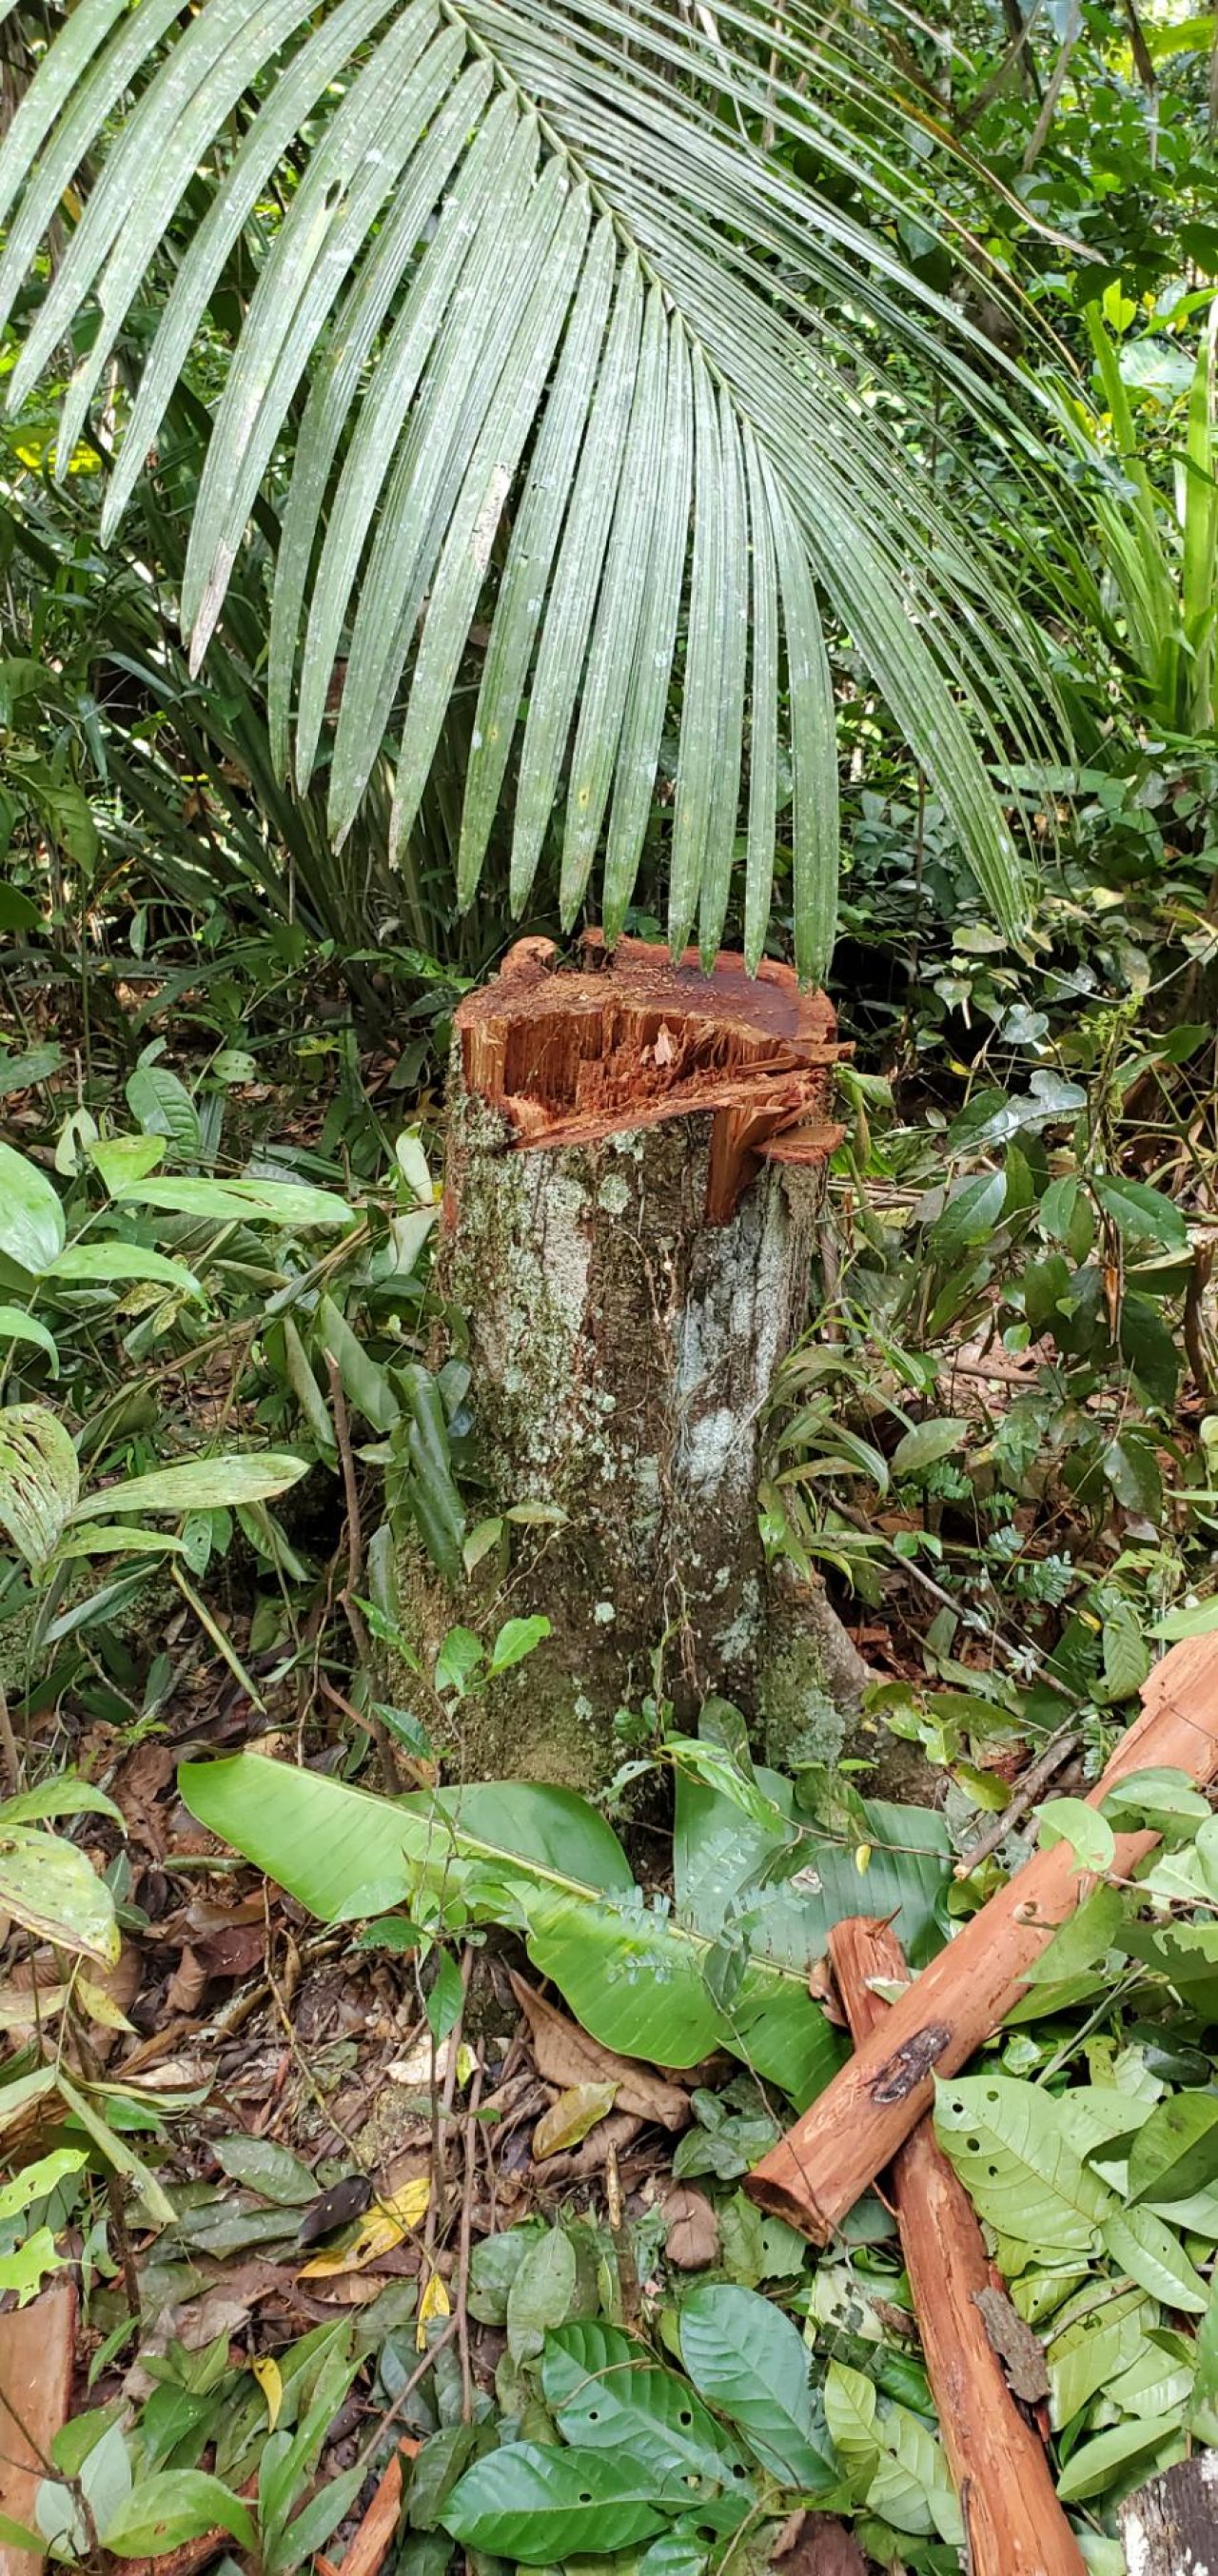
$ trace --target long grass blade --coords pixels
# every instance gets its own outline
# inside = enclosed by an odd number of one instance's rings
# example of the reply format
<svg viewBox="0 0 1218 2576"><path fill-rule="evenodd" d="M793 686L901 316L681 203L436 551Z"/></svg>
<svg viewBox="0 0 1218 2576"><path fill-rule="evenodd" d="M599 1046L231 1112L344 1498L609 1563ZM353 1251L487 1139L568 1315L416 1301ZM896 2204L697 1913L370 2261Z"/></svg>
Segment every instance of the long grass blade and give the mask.
<svg viewBox="0 0 1218 2576"><path fill-rule="evenodd" d="M716 740L722 689L723 633L719 610L725 574L726 505L716 393L701 350L695 347L692 358L695 438L694 525L683 702L670 863L668 937L674 958L684 950L697 909L706 855L716 764Z"/></svg>
<svg viewBox="0 0 1218 2576"><path fill-rule="evenodd" d="M836 925L839 854L839 809L835 715L831 674L817 601L804 545L774 476L763 459L762 469L780 583L787 654L793 781L793 873L795 962L802 985L821 980L831 958Z"/></svg>
<svg viewBox="0 0 1218 2576"><path fill-rule="evenodd" d="M681 325L675 319L668 333L666 400L655 514L635 662L618 755L604 869L602 919L606 938L612 945L620 934L633 891L651 807L669 695L688 540L693 463L692 402L688 348Z"/></svg>
<svg viewBox="0 0 1218 2576"><path fill-rule="evenodd" d="M615 305L554 576L532 686L521 761L511 862L512 902L519 910L532 885L550 818L580 679L617 489L637 367L642 310L642 277L637 261L628 256L620 268Z"/></svg>
<svg viewBox="0 0 1218 2576"><path fill-rule="evenodd" d="M302 786L312 772L343 626L365 543L401 432L450 302L461 279L503 173L507 146L520 121L514 101L502 92L491 102L444 207L436 230L359 409L329 517L319 566L313 588L303 654L295 756L297 777Z"/></svg>
<svg viewBox="0 0 1218 2576"><path fill-rule="evenodd" d="M314 549L329 479L370 357L398 289L417 253L422 229L448 183L488 95L493 75L480 61L465 71L444 101L400 184L392 207L333 326L330 340L315 372L299 435L275 568L268 659L268 720L276 775L285 776L289 761L290 704L297 642ZM301 764L302 785L312 761L315 733Z"/></svg>
<svg viewBox="0 0 1218 2576"><path fill-rule="evenodd" d="M495 536L525 441L534 421L569 305L588 233L590 211L587 190L581 189L570 199L526 310L496 394L490 406L448 528L431 591L400 748L390 828L390 857L410 830L422 796L450 694L488 568Z"/></svg>
<svg viewBox="0 0 1218 2576"><path fill-rule="evenodd" d="M560 880L560 918L569 930L582 902L593 865L609 795L652 570L652 542L665 414L667 328L659 289L648 291L637 373L613 523L589 650L571 766Z"/></svg>
<svg viewBox="0 0 1218 2576"><path fill-rule="evenodd" d="M735 417L726 392L721 390L719 404L720 452L724 502L723 585L720 602L721 638L720 700L701 892L699 942L703 966L710 971L721 944L730 890L739 809L748 636L748 529L743 460Z"/></svg>
<svg viewBox="0 0 1218 2576"><path fill-rule="evenodd" d="M778 605L775 555L766 490L755 439L746 424L743 440L749 498L751 589L751 658L749 728L749 791L744 939L744 953L749 972L755 974L763 955L771 905L777 809L778 694Z"/></svg>
<svg viewBox="0 0 1218 2576"><path fill-rule="evenodd" d="M127 0L79 0L58 42L46 51L24 96L20 99L0 149L0 224L4 224L28 171L60 113L75 90L79 99L86 69L127 7Z"/></svg>
<svg viewBox="0 0 1218 2576"><path fill-rule="evenodd" d="M477 706L461 824L457 879L458 903L464 910L475 893L498 802L593 390L612 291L616 256L612 223L602 217L593 234L517 516L497 600Z"/></svg>
<svg viewBox="0 0 1218 2576"><path fill-rule="evenodd" d="M183 587L182 618L191 639L192 668L197 668L219 615L249 511L291 402L346 272L452 74L452 52L448 30L427 44L436 20L432 0L413 0L382 40L325 131L260 275L221 401L196 503Z"/></svg>

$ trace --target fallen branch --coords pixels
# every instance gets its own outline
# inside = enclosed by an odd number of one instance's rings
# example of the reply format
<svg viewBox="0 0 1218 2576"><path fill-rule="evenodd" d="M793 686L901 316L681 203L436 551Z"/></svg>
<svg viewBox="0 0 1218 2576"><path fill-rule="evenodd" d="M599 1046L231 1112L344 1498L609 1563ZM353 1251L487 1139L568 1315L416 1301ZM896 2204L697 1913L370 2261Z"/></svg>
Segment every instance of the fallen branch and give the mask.
<svg viewBox="0 0 1218 2576"><path fill-rule="evenodd" d="M394 2540L401 2511L403 2490L403 2458L414 2459L421 2445L414 2437L404 2436L400 2440L377 2486L367 2509L339 2565L338 2576L377 2576Z"/></svg>
<svg viewBox="0 0 1218 2576"><path fill-rule="evenodd" d="M913 1981L883 2023L744 2183L752 2200L822 2243L900 2147L932 2101L935 2078L957 2073L1026 1991L1028 1972L1094 1882L1078 1865L1071 1845L1064 1842L1036 1853ZM1218 1776L1218 1638L1209 1636L1181 1643L1165 1656L1143 1686L1143 1713L1124 1738L1086 1802L1097 1808L1118 1782L1147 1767L1175 1767L1203 1786ZM1160 1839L1154 1831L1117 1834L1113 1874L1126 1879Z"/></svg>
<svg viewBox="0 0 1218 2576"><path fill-rule="evenodd" d="M891 2168L892 2196L929 2378L967 2537L967 2562L974 2576L1084 2576L1084 2562L1055 2491L1043 2445L1012 2394L977 2301L991 2285L987 2255L972 2204L924 2118L898 2151ZM900 1945L883 1922L853 1917L831 1930L828 1950L856 2046L885 2025L891 2012L869 1981L903 1979L908 1973Z"/></svg>

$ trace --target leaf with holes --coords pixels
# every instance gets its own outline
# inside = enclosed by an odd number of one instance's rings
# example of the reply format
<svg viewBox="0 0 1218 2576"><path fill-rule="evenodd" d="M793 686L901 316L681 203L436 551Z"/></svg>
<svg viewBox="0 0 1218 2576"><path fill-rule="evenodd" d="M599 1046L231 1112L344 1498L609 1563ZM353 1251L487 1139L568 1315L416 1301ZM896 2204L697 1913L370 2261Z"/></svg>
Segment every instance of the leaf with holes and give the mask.
<svg viewBox="0 0 1218 2576"><path fill-rule="evenodd" d="M770 2301L742 2286L708 2283L692 2291L682 2303L679 2320L681 2359L700 2394L737 2426L764 2467L784 2485L813 2495L829 2491L836 2481L823 2436L816 2430L809 2384L809 2355L797 2327Z"/></svg>
<svg viewBox="0 0 1218 2576"><path fill-rule="evenodd" d="M41 1939L93 1959L112 1967L119 1956L120 1942L111 1892L93 1869L85 1853L64 1839L0 1817L0 1914L9 1915Z"/></svg>
<svg viewBox="0 0 1218 2576"><path fill-rule="evenodd" d="M1091 2250L1098 2228L1117 2206L1112 2193L1082 2160L1071 2143L1058 2103L1041 2089L1006 2075L989 2074L937 2083L934 2119L937 2137L968 2190L979 2215L1002 2234L1036 2246L1043 2253Z"/></svg>
<svg viewBox="0 0 1218 2576"><path fill-rule="evenodd" d="M79 1464L71 1437L55 1415L44 1407L18 1404L0 1411L0 1523L27 1564L35 1568L46 1564L73 1513L79 1492Z"/></svg>
<svg viewBox="0 0 1218 2576"><path fill-rule="evenodd" d="M657 2480L657 2491L687 2499L708 2487L751 2490L748 2466L741 2452L686 2382L656 2363L649 2350L618 2329L596 2321L570 2323L547 2335L542 2368L542 2391L566 2442L589 2448L614 2450L633 2458Z"/></svg>
<svg viewBox="0 0 1218 2576"><path fill-rule="evenodd" d="M646 2469L627 2459L593 2449L564 2448L523 2442L493 2450L465 2472L442 2510L443 2526L461 2545L528 2565L559 2565L575 2555L600 2555L634 2547L663 2528L665 2515Z"/></svg>

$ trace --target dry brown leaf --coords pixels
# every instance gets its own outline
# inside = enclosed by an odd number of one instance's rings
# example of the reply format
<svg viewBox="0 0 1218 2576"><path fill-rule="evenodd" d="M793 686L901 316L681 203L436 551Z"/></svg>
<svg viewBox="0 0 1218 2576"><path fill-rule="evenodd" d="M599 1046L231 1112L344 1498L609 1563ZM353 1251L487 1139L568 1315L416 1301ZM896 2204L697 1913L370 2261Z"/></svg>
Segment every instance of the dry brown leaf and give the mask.
<svg viewBox="0 0 1218 2576"><path fill-rule="evenodd" d="M714 2209L705 2195L692 2187L678 2184L669 2189L662 2202L666 2225L665 2250L668 2260L680 2270L695 2270L704 2268L716 2260L720 2249L719 2229Z"/></svg>
<svg viewBox="0 0 1218 2576"><path fill-rule="evenodd" d="M427 2171L410 2178L389 2200L376 2202L365 2216L355 2240L345 2248L319 2254L301 2268L300 2279L325 2278L366 2269L416 2228L426 2212L430 2194L430 2180Z"/></svg>
<svg viewBox="0 0 1218 2576"><path fill-rule="evenodd" d="M690 2116L688 2096L680 2086L671 2083L640 2062L619 2055L603 2047L542 1998L516 1974L511 1975L512 1990L528 2022L534 2058L540 2075L562 2090L589 2083L612 2083L616 2090L616 2108L675 2131L687 2127Z"/></svg>
<svg viewBox="0 0 1218 2576"><path fill-rule="evenodd" d="M839 2521L829 2516L804 2512L791 2517L780 2533L771 2560L781 2568L783 2576L866 2576L867 2562L857 2542Z"/></svg>
<svg viewBox="0 0 1218 2576"><path fill-rule="evenodd" d="M569 2151L580 2144L613 2107L617 2088L614 2083L585 2083L573 2086L560 2094L543 2115L533 2133L532 2146L534 2158L540 2162L555 2154Z"/></svg>
<svg viewBox="0 0 1218 2576"><path fill-rule="evenodd" d="M192 1948L184 1947L180 1955L178 1965L167 1988L166 2003L171 2011L189 2016L196 2012L209 1982L209 1970Z"/></svg>
<svg viewBox="0 0 1218 2576"><path fill-rule="evenodd" d="M834 2027L847 2028L846 2016L842 2007L830 1961L827 1956L811 1964L808 1974L808 1991L812 2000L820 2004L826 2018Z"/></svg>
<svg viewBox="0 0 1218 2576"><path fill-rule="evenodd" d="M605 2168L611 2150L620 2159L638 2136L645 2123L635 2115L613 2111L595 2126L581 2145L571 2151L552 2155L536 2170L535 2183L547 2189L585 2179Z"/></svg>

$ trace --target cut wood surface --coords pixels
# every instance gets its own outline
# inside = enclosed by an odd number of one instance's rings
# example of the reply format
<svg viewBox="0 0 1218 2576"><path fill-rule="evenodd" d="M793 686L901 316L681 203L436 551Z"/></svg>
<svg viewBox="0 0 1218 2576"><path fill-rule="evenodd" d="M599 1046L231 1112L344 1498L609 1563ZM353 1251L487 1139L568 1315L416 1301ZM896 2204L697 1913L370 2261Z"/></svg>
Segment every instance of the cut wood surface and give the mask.
<svg viewBox="0 0 1218 2576"><path fill-rule="evenodd" d="M77 2301L74 2283L58 2279L27 2306L0 2319L0 2513L28 2529L35 2529L35 2499L56 2436L69 2416L72 2388ZM44 2555L0 2543L0 2576L38 2576Z"/></svg>
<svg viewBox="0 0 1218 2576"><path fill-rule="evenodd" d="M925 2116L892 2160L891 2189L926 2365L966 2532L971 2576L1085 2576L1084 2561L1056 2494L1043 2443L1012 2394L1001 2362L989 2339L981 2306L992 2283L981 2231L967 2193L941 2150ZM885 1923L853 1917L835 1926L829 1936L829 1955L856 2046L882 2030L892 2010L867 1981L900 1979L908 1973L901 1948Z"/></svg>
<svg viewBox="0 0 1218 2576"><path fill-rule="evenodd" d="M935 2079L959 2071L1025 1992L1028 1971L1094 1883L1064 1842L1037 1852L913 1981L875 2032L744 2183L750 2198L822 2243L882 2170L932 2102ZM1142 1688L1143 1712L1118 1747L1087 1801L1097 1808L1117 1782L1147 1767L1175 1767L1203 1786L1218 1776L1218 1637L1210 1635L1178 1644L1161 1660ZM1117 1834L1113 1874L1126 1878L1160 1840L1151 1830Z"/></svg>
<svg viewBox="0 0 1218 2576"><path fill-rule="evenodd" d="M465 1088L505 1115L524 1147L579 1145L702 1111L715 1113L706 1214L713 1221L725 1221L774 1137L791 1130L787 1159L802 1165L823 1163L844 1131L827 1123L830 1069L838 1057L835 1014L823 993L801 993L792 968L767 959L751 979L740 956L723 952L708 977L692 948L675 964L664 947L623 938L610 955L595 932L584 940L582 969L564 966L552 942L534 937L514 944L498 977L462 1002L456 1015Z"/></svg>

